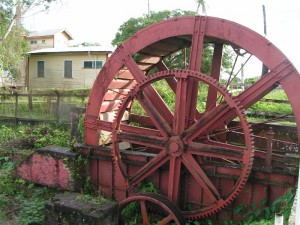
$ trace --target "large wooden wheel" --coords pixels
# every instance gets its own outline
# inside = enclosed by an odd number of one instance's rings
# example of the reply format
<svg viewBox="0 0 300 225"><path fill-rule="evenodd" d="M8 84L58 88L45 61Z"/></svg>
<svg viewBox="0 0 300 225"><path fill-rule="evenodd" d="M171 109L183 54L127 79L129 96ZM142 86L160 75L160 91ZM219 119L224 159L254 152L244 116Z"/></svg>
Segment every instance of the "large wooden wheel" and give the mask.
<svg viewBox="0 0 300 225"><path fill-rule="evenodd" d="M250 129L243 112L280 84L284 90L293 108L299 136L300 108L298 102L297 90L300 84L300 76L293 66L279 50L262 36L238 24L221 19L209 17L180 17L155 24L139 32L129 39L115 51L101 71L95 82L90 96L85 119L85 142L89 145L107 144L111 146L116 168L120 173L130 192L145 179L149 178L161 170L167 170L167 184L160 190L170 200L177 204L187 218L198 218L207 216L217 212L232 202L241 190L247 179L251 169L253 160L253 146ZM219 81L222 55L224 45L229 45L238 51L243 50L253 55L269 68L269 72L247 89L241 92L238 96L232 97ZM125 165L126 159L120 147L121 142L129 143L132 152L140 150L145 154L149 154L149 161L135 171L128 172ZM185 48L190 48L190 57L186 68L179 68L170 71L163 63L164 58ZM211 164L234 168L232 176L235 181L232 188L227 188L225 184L219 183L211 176ZM204 74L200 72L202 53L205 43L211 43L214 47L211 74ZM239 125L232 129L238 129L243 136L242 141L230 144L226 138L227 126L233 120L239 121ZM131 123L125 119L133 106L135 108L135 101L139 103L143 112L143 119L148 122L142 124ZM157 87L159 82L165 82L165 87L174 93L169 97L170 101L166 99L163 92ZM193 193L201 191L201 203L192 201ZM110 111L114 116L110 119L104 115L98 116L105 111ZM108 132L109 141L103 143L102 136L104 132ZM225 172L220 169L212 173L222 176ZM155 67L159 72L149 75ZM204 107L199 107L199 102L204 103ZM191 185L183 185L187 181Z"/></svg>

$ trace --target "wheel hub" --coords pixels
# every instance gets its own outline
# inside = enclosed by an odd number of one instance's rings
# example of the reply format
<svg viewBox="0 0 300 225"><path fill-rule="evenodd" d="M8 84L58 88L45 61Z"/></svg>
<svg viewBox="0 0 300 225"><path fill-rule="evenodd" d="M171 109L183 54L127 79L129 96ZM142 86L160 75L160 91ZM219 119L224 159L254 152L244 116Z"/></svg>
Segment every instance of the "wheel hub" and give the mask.
<svg viewBox="0 0 300 225"><path fill-rule="evenodd" d="M169 141L167 145L167 151L170 156L176 157L180 156L184 153L185 147L185 146L181 137L179 136L172 136L169 140Z"/></svg>

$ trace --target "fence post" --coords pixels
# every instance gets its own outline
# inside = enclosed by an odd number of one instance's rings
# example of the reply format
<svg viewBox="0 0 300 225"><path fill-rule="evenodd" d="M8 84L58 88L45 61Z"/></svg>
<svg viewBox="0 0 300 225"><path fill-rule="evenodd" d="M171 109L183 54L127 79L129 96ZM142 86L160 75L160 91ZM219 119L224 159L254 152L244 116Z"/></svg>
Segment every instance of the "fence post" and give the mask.
<svg viewBox="0 0 300 225"><path fill-rule="evenodd" d="M269 131L267 133L267 140L266 157L265 161L266 163L266 170L267 172L271 172L272 168L272 152L273 148L272 144L273 144L272 142L274 138L275 133L274 132L272 127L269 127Z"/></svg>
<svg viewBox="0 0 300 225"><path fill-rule="evenodd" d="M33 108L32 95L32 91L29 91L28 96L28 107L31 112Z"/></svg>
<svg viewBox="0 0 300 225"><path fill-rule="evenodd" d="M76 140L78 141L76 142L83 142L81 134L79 130L79 125L81 116L85 113L84 112L85 108L76 107L72 107L71 110L71 139Z"/></svg>
<svg viewBox="0 0 300 225"><path fill-rule="evenodd" d="M17 126L18 123L18 94L16 91L15 96L15 122Z"/></svg>
<svg viewBox="0 0 300 225"><path fill-rule="evenodd" d="M56 110L57 108L56 113L57 119L59 122L60 116L60 93L58 92L56 93L57 97L57 99Z"/></svg>

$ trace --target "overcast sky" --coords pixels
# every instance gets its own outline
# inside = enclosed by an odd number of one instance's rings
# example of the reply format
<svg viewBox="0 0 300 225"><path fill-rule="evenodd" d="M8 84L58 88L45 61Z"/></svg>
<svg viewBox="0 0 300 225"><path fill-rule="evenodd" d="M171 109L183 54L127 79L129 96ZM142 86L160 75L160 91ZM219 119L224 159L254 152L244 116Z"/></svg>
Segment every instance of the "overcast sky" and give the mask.
<svg viewBox="0 0 300 225"><path fill-rule="evenodd" d="M104 46L111 47L110 43L114 37L119 27L126 21L132 17L139 17L148 13L148 0L109 0L105 1L93 0L61 0L65 3L52 7L48 13L40 13L33 16L26 16L25 25L28 30L43 30L61 28L65 28L70 32L74 39L74 43L89 42L97 42ZM300 0L247 0L206 0L207 4L207 8L206 15L228 19L246 26L263 35L263 20L262 5L266 5L267 19L267 38L277 46L292 61L299 71L300 69ZM196 0L149 0L150 10L155 11L179 9L195 11L197 7Z"/></svg>

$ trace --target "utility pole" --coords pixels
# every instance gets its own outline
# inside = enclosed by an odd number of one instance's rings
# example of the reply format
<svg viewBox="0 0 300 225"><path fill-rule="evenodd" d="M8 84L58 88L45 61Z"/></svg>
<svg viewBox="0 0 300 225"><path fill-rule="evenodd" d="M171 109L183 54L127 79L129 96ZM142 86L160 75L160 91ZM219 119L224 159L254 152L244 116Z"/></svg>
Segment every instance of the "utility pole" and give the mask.
<svg viewBox="0 0 300 225"><path fill-rule="evenodd" d="M150 18L150 0L148 0L148 21Z"/></svg>
<svg viewBox="0 0 300 225"><path fill-rule="evenodd" d="M265 5L262 5L263 15L264 32L264 35L267 36L267 27L266 16L266 12ZM268 73L269 69L266 67L267 66L263 64L262 69L262 71L261 76L262 76Z"/></svg>
<svg viewBox="0 0 300 225"><path fill-rule="evenodd" d="M264 34L267 35L267 31L266 18L266 14L265 5L262 5L263 15L264 29Z"/></svg>

